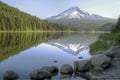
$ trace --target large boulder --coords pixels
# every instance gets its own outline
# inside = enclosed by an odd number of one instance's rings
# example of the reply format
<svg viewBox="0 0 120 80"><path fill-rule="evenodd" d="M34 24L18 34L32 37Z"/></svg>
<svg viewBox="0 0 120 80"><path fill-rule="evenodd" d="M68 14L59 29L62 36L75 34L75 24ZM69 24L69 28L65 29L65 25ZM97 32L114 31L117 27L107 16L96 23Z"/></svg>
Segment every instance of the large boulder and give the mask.
<svg viewBox="0 0 120 80"><path fill-rule="evenodd" d="M81 61L75 61L74 64L74 68L75 72L82 72L87 71L91 68L91 64L90 64L89 60L83 60Z"/></svg>
<svg viewBox="0 0 120 80"><path fill-rule="evenodd" d="M91 64L94 66L99 66L103 68L105 68L109 66L111 62L111 58L103 54L97 54L99 55L94 55L90 60Z"/></svg>
<svg viewBox="0 0 120 80"><path fill-rule="evenodd" d="M51 78L51 73L49 71L45 70L38 69L33 71L30 73L30 78L33 80L40 80L48 78Z"/></svg>
<svg viewBox="0 0 120 80"><path fill-rule="evenodd" d="M62 65L62 66L60 70L61 74L72 74L73 73L73 69L71 65L67 64L66 64Z"/></svg>
<svg viewBox="0 0 120 80"><path fill-rule="evenodd" d="M115 55L120 53L120 46L113 46L106 51L100 51L95 54L103 54L111 58L114 58L115 56Z"/></svg>
<svg viewBox="0 0 120 80"><path fill-rule="evenodd" d="M94 68L89 71L95 76L97 76L101 74L104 70L103 68L99 66L95 66Z"/></svg>
<svg viewBox="0 0 120 80"><path fill-rule="evenodd" d="M107 50L104 54L109 57L112 58L114 58L116 54L120 53L120 47L118 46L112 46L111 48Z"/></svg>
<svg viewBox="0 0 120 80"><path fill-rule="evenodd" d="M6 71L3 76L4 78L4 80L15 80L19 78L19 75L13 71L11 70L7 71Z"/></svg>

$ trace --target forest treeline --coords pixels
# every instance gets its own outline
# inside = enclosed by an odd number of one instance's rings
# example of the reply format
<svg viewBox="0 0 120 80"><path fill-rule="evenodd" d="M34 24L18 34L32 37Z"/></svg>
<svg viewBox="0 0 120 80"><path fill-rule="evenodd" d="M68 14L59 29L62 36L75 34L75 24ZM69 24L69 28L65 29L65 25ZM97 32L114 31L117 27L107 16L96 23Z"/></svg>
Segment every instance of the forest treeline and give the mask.
<svg viewBox="0 0 120 80"><path fill-rule="evenodd" d="M64 30L68 30L68 27L64 25L55 23L48 23L47 21L43 20L40 19L34 16L32 16L29 14L25 13L21 11L16 8L11 7L4 3L0 1L0 31L37 31L35 30L42 31L48 31L59 30L63 31Z"/></svg>

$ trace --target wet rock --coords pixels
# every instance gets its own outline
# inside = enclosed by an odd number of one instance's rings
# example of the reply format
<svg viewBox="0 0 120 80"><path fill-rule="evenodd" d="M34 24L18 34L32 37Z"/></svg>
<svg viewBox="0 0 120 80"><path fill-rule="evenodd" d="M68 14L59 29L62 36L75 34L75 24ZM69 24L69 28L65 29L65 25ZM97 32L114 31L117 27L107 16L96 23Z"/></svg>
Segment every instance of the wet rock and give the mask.
<svg viewBox="0 0 120 80"><path fill-rule="evenodd" d="M49 71L45 70L38 69L33 71L30 73L30 78L33 80L40 80L48 78L51 78L51 73Z"/></svg>
<svg viewBox="0 0 120 80"><path fill-rule="evenodd" d="M59 70L56 66L51 66L51 70L52 76L58 75L57 74Z"/></svg>
<svg viewBox="0 0 120 80"><path fill-rule="evenodd" d="M51 73L51 75L56 74L54 73L58 73L58 68L55 66L50 66L52 67L44 66L46 67L42 67L41 70L43 71L47 71Z"/></svg>
<svg viewBox="0 0 120 80"><path fill-rule="evenodd" d="M94 66L99 66L103 68L109 67L109 66L111 63L111 59L105 55L103 54L97 54L99 55L94 55L90 60L91 64Z"/></svg>
<svg viewBox="0 0 120 80"><path fill-rule="evenodd" d="M81 61L75 61L74 64L74 71L77 72L81 72L88 71L91 67L91 63L90 65L89 60L83 60Z"/></svg>
<svg viewBox="0 0 120 80"><path fill-rule="evenodd" d="M56 61L52 61L55 63L59 62L55 60Z"/></svg>
<svg viewBox="0 0 120 80"><path fill-rule="evenodd" d="M60 79L58 80L71 80L72 75L61 75Z"/></svg>
<svg viewBox="0 0 120 80"><path fill-rule="evenodd" d="M60 70L61 74L72 74L73 73L73 69L71 65L67 64L66 64L62 65L62 66Z"/></svg>
<svg viewBox="0 0 120 80"><path fill-rule="evenodd" d="M6 71L3 76L4 78L4 80L15 80L19 78L19 75L13 71L11 70L7 71Z"/></svg>
<svg viewBox="0 0 120 80"><path fill-rule="evenodd" d="M83 59L83 57L78 57L79 59Z"/></svg>

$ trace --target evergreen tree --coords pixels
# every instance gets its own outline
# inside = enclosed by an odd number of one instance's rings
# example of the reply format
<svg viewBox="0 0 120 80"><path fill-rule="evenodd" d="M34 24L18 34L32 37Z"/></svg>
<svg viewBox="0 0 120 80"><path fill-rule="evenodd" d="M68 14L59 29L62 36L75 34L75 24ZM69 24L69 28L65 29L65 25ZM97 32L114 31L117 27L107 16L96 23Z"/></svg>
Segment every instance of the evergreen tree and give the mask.
<svg viewBox="0 0 120 80"><path fill-rule="evenodd" d="M42 31L44 30L47 31L51 30L49 31L54 30L52 31L57 30L66 30L69 28L66 26L58 24L48 23L47 21L43 20L40 19L34 16L32 16L23 12L18 10L18 9L8 6L8 5L1 2L0 3L0 31L33 31L37 30Z"/></svg>
<svg viewBox="0 0 120 80"><path fill-rule="evenodd" d="M114 33L119 32L120 32L120 16L118 20L118 21L114 27L113 28L113 32L116 32Z"/></svg>

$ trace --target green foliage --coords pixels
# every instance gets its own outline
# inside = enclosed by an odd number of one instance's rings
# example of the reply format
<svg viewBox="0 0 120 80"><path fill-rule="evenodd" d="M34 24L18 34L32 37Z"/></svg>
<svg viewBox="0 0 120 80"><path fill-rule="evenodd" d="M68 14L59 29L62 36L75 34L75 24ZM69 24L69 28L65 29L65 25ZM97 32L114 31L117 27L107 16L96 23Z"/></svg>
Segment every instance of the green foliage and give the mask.
<svg viewBox="0 0 120 80"><path fill-rule="evenodd" d="M103 51L106 50L112 46L115 45L116 41L115 38L117 37L115 36L119 34L117 33L108 33L110 34L106 33L108 34L103 34L99 36L99 40L90 45L90 50L91 54L94 54L99 51ZM119 37L120 39L120 36Z"/></svg>
<svg viewBox="0 0 120 80"><path fill-rule="evenodd" d="M94 54L99 51L103 51L108 49L109 48L114 45L120 45L120 33L110 33L108 34L103 34L99 36L99 40L90 45L90 53L93 54Z"/></svg>
<svg viewBox="0 0 120 80"><path fill-rule="evenodd" d="M112 33L108 34L104 34L99 36L99 40L94 43L90 45L90 50L91 54L94 54L98 51L102 51L106 50L112 46L115 45L120 45L120 19L119 17L118 21L115 26L110 25L112 26Z"/></svg>
<svg viewBox="0 0 120 80"><path fill-rule="evenodd" d="M0 61L1 61L13 55L17 54L21 51L25 50L31 47L36 46L41 43L47 41L51 39L57 39L61 37L65 37L70 35L70 33L55 33L57 32L53 33L54 32L50 33L42 33L44 32L39 33L35 33L27 32L29 33L23 32L25 33L0 33Z"/></svg>
<svg viewBox="0 0 120 80"><path fill-rule="evenodd" d="M105 33L107 34L103 34L99 36L99 40L106 41L110 43L112 45L114 45L115 42L114 41L115 37L117 33Z"/></svg>
<svg viewBox="0 0 120 80"><path fill-rule="evenodd" d="M35 30L42 31L50 31L59 30L63 31L64 30L68 30L68 27L60 24L56 24L48 23L47 21L39 19L39 18L32 16L23 12L18 10L18 9L11 7L1 2L0 3L0 31L37 31Z"/></svg>
<svg viewBox="0 0 120 80"><path fill-rule="evenodd" d="M120 33L118 33L115 39L115 44L120 46Z"/></svg>
<svg viewBox="0 0 120 80"><path fill-rule="evenodd" d="M115 33L120 32L120 16L116 24L113 28L112 32Z"/></svg>
<svg viewBox="0 0 120 80"><path fill-rule="evenodd" d="M109 48L110 46L110 45L107 41L103 41L99 40L90 45L90 53L93 54L94 54L98 51L103 51Z"/></svg>

